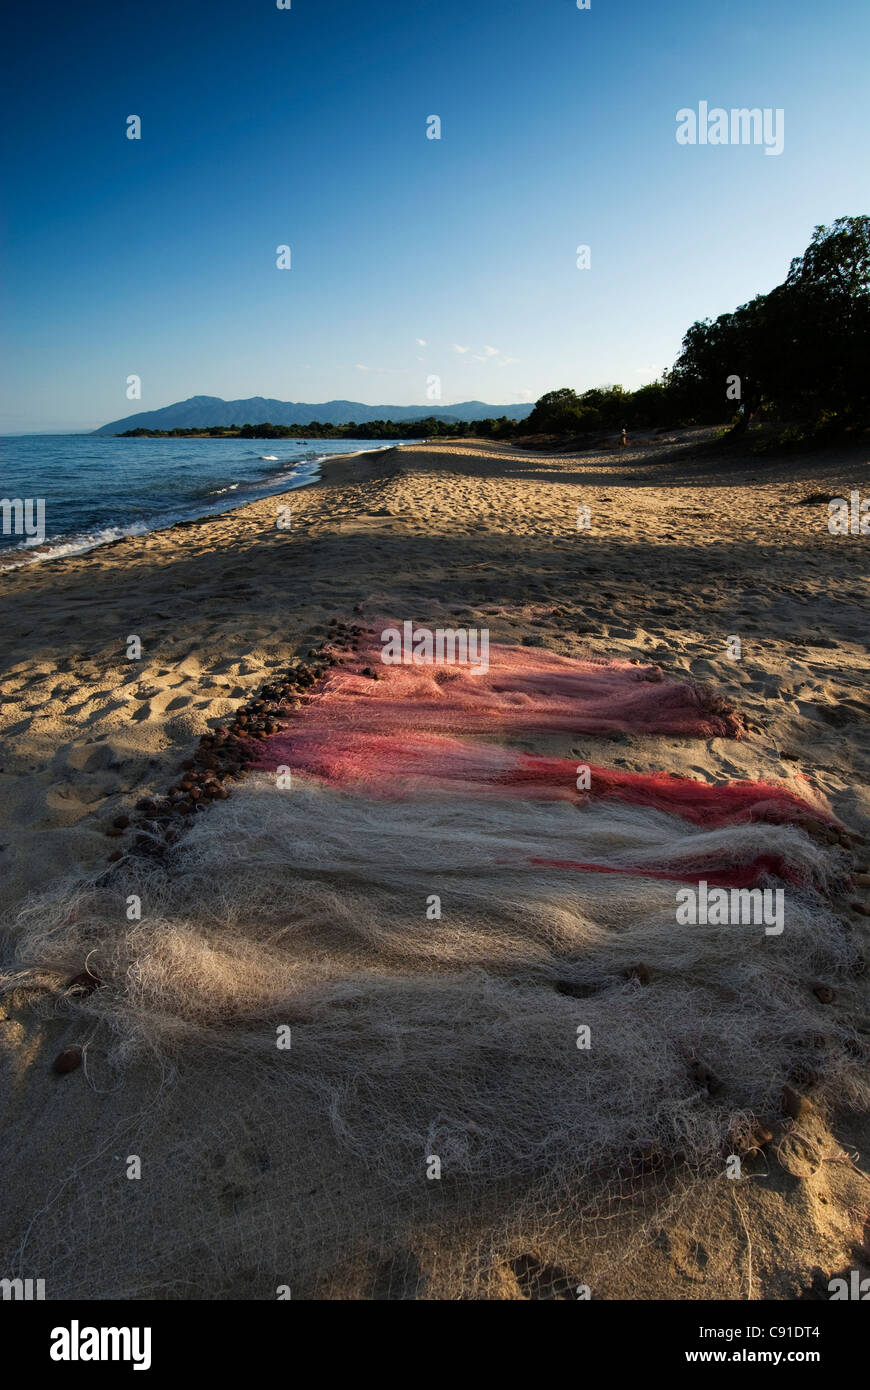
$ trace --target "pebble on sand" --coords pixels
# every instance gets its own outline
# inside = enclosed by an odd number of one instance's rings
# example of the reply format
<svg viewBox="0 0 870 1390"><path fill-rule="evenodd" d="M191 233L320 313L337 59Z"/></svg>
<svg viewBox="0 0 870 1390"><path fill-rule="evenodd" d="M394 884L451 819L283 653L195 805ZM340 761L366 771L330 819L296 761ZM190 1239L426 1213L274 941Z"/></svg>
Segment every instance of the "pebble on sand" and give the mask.
<svg viewBox="0 0 870 1390"><path fill-rule="evenodd" d="M82 1050L77 1047L72 1047L62 1051L53 1061L53 1071L58 1074L65 1074L77 1069L82 1064L83 1058Z"/></svg>

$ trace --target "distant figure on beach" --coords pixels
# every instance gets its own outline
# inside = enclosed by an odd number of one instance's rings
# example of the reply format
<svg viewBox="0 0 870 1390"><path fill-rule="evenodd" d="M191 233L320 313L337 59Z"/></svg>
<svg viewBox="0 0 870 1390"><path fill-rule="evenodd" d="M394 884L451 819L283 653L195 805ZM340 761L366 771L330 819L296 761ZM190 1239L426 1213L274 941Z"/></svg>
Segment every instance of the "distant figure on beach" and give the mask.
<svg viewBox="0 0 870 1390"><path fill-rule="evenodd" d="M620 439L618 443L617 448L626 448L628 445L626 427L623 426Z"/></svg>

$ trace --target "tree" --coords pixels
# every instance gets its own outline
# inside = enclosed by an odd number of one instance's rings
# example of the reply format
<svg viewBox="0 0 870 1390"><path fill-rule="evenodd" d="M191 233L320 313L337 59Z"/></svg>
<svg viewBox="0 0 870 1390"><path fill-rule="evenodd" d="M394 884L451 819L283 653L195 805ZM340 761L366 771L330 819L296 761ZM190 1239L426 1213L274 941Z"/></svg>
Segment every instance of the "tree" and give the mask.
<svg viewBox="0 0 870 1390"><path fill-rule="evenodd" d="M838 301L848 310L870 297L870 216L837 218L830 229L820 225L815 228L812 240L803 255L792 260L785 284L797 289L819 291Z"/></svg>
<svg viewBox="0 0 870 1390"><path fill-rule="evenodd" d="M565 433L579 428L582 412L581 400L571 388L563 388L546 393L539 399L526 421L528 433Z"/></svg>
<svg viewBox="0 0 870 1390"><path fill-rule="evenodd" d="M670 380L681 413L700 422L722 419L728 412L726 385L728 377L739 376L743 409L737 428L742 430L762 409L781 418L816 421L867 421L870 396L866 367L870 354L870 217L839 217L831 227L817 226L807 251L792 261L786 280L772 291L714 320L697 321L687 332Z"/></svg>

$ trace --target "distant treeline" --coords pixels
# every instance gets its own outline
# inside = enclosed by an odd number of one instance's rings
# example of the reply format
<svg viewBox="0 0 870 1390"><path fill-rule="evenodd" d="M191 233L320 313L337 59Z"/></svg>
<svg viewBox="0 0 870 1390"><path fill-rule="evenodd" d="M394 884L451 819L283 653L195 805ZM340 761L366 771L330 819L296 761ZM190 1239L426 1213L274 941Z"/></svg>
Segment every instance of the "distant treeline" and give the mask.
<svg viewBox="0 0 870 1390"><path fill-rule="evenodd" d="M730 423L734 432L743 432L752 422L771 421L786 424L795 435L831 432L870 425L870 216L839 217L831 227L818 226L805 253L792 261L784 283L715 320L696 321L686 332L675 366L658 381L629 392L618 385L589 390L579 395L569 387L544 394L527 418L518 422L507 418L447 422L431 417L414 421L376 421L363 424L331 425L313 421L307 426L244 425L225 428L126 431L129 436L193 437L399 439L473 436L500 439L534 436L576 436L630 430Z"/></svg>
<svg viewBox="0 0 870 1390"><path fill-rule="evenodd" d="M569 388L545 394L519 428L517 433L572 435L614 430L730 423L735 433L745 431L752 422L770 421L788 424L793 435L832 432L870 425L870 216L838 218L830 228L818 226L805 253L793 260L784 283L727 314L694 323L684 337L679 357L662 380L628 393L619 386L577 394Z"/></svg>
<svg viewBox="0 0 870 1390"><path fill-rule="evenodd" d="M410 421L375 420L360 425L354 422L342 425L312 421L306 426L299 425L247 424L242 426L177 428L165 430L139 428L126 431L116 437L234 437L250 439L414 439L436 437L466 437L473 435L492 437L508 436L516 429L516 422L505 417L471 422L440 420L433 417Z"/></svg>

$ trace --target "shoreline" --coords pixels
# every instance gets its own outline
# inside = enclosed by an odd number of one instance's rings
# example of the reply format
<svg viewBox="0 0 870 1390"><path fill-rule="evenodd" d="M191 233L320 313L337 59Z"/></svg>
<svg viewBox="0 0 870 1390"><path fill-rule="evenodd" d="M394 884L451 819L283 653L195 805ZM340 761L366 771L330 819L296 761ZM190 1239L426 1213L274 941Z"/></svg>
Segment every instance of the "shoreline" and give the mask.
<svg viewBox="0 0 870 1390"><path fill-rule="evenodd" d="M856 695L870 680L865 634L848 587L865 561L860 539L839 541L801 500L832 475L831 492L860 477L856 455L820 467L802 460L764 466L693 464L690 451L676 464L648 455L542 458L511 447L468 442L405 445L333 456L323 462L317 481L79 553L7 569L0 592L8 597L0 731L14 740L5 768L29 766L31 745L48 786L29 790L34 810L50 797L46 829L77 823L103 802L124 811L125 779L94 778L94 798L79 804L67 787L90 757L79 744L117 740L120 764L132 757L141 780L143 751L171 758L251 692L273 664L291 659L334 616L365 610L451 626L488 625L492 641L543 642L570 656L586 650L660 662L676 674L717 679L768 728L772 701L806 713L829 735L837 726L824 720L837 683L862 719ZM732 750L730 763L713 756L709 772L794 780L807 753L815 761L813 735L799 721L770 747ZM870 793L848 788L842 758L834 753L811 774L843 820L870 819ZM749 653L742 665L726 658L725 636L742 630ZM576 500L589 496L595 510L592 532L576 531ZM125 642L131 634L142 638L142 661L127 660ZM839 637L835 643L806 620L824 615ZM789 573L784 586L768 571L774 555ZM291 506L291 527L276 528L276 509ZM596 751L602 764L625 751L602 746ZM771 612L759 595L772 586Z"/></svg>
<svg viewBox="0 0 870 1390"><path fill-rule="evenodd" d="M666 675L709 684L745 716L748 733L743 739L553 733L530 750L632 773L666 770L711 783L761 781L825 799L840 822L870 840L870 652L864 615L870 594L870 553L861 537L830 536L825 503L808 497L870 490L870 466L859 448L822 459L694 459L690 445L675 459L640 447L629 456L546 456L477 441L405 445L332 457L315 483L187 523L7 574L4 657L0 677L0 859L9 909L64 872L99 879L140 799L163 796L205 732L227 723L279 673L320 645L336 618L352 624L383 615L431 626L487 628L491 641L541 648L568 656L614 657L658 664ZM736 1257L753 1231L753 1286L761 1297L792 1300L810 1285L815 1265L829 1275L849 1265L860 1237L852 1217L867 1183L835 1158L844 1151L870 1153L870 1127L861 1116L838 1114L814 1120L814 1141L826 1161L807 1177L785 1178L774 1160L744 1187L741 1205L704 1232L705 1264L695 1264L678 1220L641 1269L610 1263L602 1298L695 1297L744 1297ZM54 982L41 1009L0 1006L8 1076L7 1132L40 1109L39 1155L10 1177L23 1213L43 1208L110 1109L81 1079L53 1077L51 1059L82 1038L82 1016ZM843 919L869 959L870 871L864 862ZM123 1088L132 1109L144 1109L153 1077L128 1071ZM178 1108L186 1127L200 1120L196 1086ZM203 1171L205 1199L219 1205L224 1179ZM275 528L275 510L285 496L293 509L290 529ZM593 526L577 530L577 506L590 504ZM839 991L829 1007L857 1028ZM729 656L727 637L742 638L742 658ZM290 847L286 883L295 881ZM240 1175L243 1198L255 1189Z"/></svg>
<svg viewBox="0 0 870 1390"><path fill-rule="evenodd" d="M387 444L371 450L357 450L352 453L324 455L310 461L302 461L294 467L307 474L294 483L281 482L273 491L227 504L215 503L203 511L196 510L192 516L186 513L171 521L161 519L159 514L150 522L133 520L115 528L127 533L100 539L68 537L63 535L30 547L11 547L7 550L0 549L0 576L25 568L89 554L94 551L119 545L149 534L170 531L178 527L187 527L199 521L223 515L256 502L288 494L309 486L315 486L321 481L323 467L335 460L352 459L361 454L382 452L401 445ZM21 557L9 563L5 563L7 555Z"/></svg>

